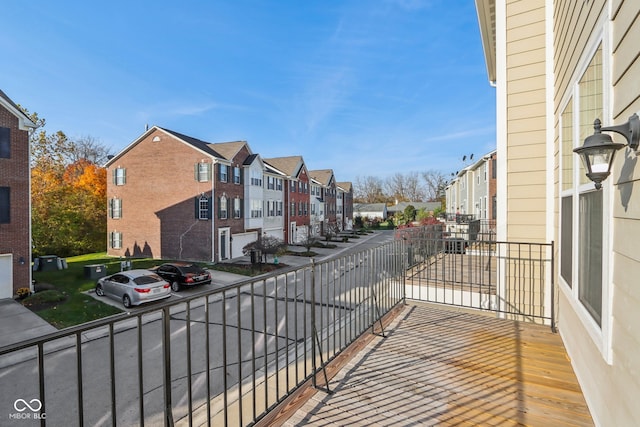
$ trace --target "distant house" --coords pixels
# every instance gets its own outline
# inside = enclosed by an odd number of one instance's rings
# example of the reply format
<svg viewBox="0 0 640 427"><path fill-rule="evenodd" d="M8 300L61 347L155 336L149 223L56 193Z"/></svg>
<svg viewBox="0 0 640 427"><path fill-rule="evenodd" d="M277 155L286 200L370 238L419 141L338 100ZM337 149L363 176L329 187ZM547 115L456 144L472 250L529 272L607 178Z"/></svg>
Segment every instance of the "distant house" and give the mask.
<svg viewBox="0 0 640 427"><path fill-rule="evenodd" d="M337 196L341 203L341 207L338 214L340 216L341 230L352 230L353 226L353 186L351 182L336 182L337 193L338 192Z"/></svg>
<svg viewBox="0 0 640 427"><path fill-rule="evenodd" d="M284 236L285 222L285 186L286 175L282 172L271 166L267 163L264 163L264 181L265 179L264 190L265 212L263 233L281 240L286 241Z"/></svg>
<svg viewBox="0 0 640 427"><path fill-rule="evenodd" d="M338 226L337 218L337 190L335 177L332 169L310 170L309 174L312 180L319 184L321 192L320 198L324 205L324 220L321 229L321 234L324 234L324 229L325 231L329 225Z"/></svg>
<svg viewBox="0 0 640 427"><path fill-rule="evenodd" d="M261 227L261 210L252 213L250 204L245 206L245 181L253 177L259 179L260 160L254 157L246 141L213 144L166 129L154 126L107 162L106 166L109 179L107 187L108 205L107 231L108 235L107 253L113 256L188 259L206 261L218 261L241 255L243 246L256 238Z"/></svg>
<svg viewBox="0 0 640 427"><path fill-rule="evenodd" d="M423 208L427 212L432 212L436 209L441 207L441 202L400 202L392 206L387 207L387 212L388 216L393 216L397 213L404 213L405 209L409 206L414 206L416 212Z"/></svg>
<svg viewBox="0 0 640 427"><path fill-rule="evenodd" d="M31 288L31 242L30 225L31 221L30 204L30 184L29 131L37 127L4 92L0 90L0 277L0 298L10 298L22 287Z"/></svg>
<svg viewBox="0 0 640 427"><path fill-rule="evenodd" d="M319 236L321 235L325 217L325 205L323 197L323 185L318 181L312 178L311 177L310 185L311 189L310 196L310 213L311 211L310 221L311 231L314 236Z"/></svg>
<svg viewBox="0 0 640 427"><path fill-rule="evenodd" d="M283 177L284 181L284 221L285 225L284 234L284 240L288 243L298 243L304 240L309 233L310 217L310 178L302 156L287 156L289 157L265 158L264 161L271 171Z"/></svg>
<svg viewBox="0 0 640 427"><path fill-rule="evenodd" d="M365 219L374 220L372 219L386 220L388 216L388 210L386 203L360 204L358 203L353 206L354 217L360 217Z"/></svg>
<svg viewBox="0 0 640 427"><path fill-rule="evenodd" d="M446 212L450 218L456 214L465 215L475 220L495 220L497 212L497 197L496 193L497 183L497 158L496 151L492 150L474 163L459 171L457 175L452 179L445 189L446 207Z"/></svg>

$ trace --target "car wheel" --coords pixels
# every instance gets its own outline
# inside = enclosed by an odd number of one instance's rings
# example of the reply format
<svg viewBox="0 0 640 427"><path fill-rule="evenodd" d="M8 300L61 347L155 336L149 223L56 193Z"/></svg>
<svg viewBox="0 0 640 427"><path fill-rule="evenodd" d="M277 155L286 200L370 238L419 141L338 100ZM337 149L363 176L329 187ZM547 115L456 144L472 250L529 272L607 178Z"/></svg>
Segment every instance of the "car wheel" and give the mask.
<svg viewBox="0 0 640 427"><path fill-rule="evenodd" d="M129 296L128 295L124 295L123 298L123 304L125 308L130 308L131 306L131 301Z"/></svg>
<svg viewBox="0 0 640 427"><path fill-rule="evenodd" d="M177 281L173 281L175 282L172 282L171 287L172 291L177 292L180 290L180 286L178 282Z"/></svg>
<svg viewBox="0 0 640 427"><path fill-rule="evenodd" d="M104 291L101 285L99 284L97 284L95 290L96 295L100 296L101 297L105 295Z"/></svg>

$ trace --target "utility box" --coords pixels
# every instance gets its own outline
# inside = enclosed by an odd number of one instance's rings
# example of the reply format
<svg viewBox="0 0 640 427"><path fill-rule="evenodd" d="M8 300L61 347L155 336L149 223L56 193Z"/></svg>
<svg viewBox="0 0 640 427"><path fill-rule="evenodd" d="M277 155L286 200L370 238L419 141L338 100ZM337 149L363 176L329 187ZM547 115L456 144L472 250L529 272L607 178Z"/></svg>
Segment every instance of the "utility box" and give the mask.
<svg viewBox="0 0 640 427"><path fill-rule="evenodd" d="M96 280L107 275L106 272L106 266L103 264L96 264L92 265L84 265L84 277L87 279L91 279Z"/></svg>
<svg viewBox="0 0 640 427"><path fill-rule="evenodd" d="M59 270L59 263L58 256L54 255L47 255L43 256L38 256L38 264L37 271L55 271Z"/></svg>

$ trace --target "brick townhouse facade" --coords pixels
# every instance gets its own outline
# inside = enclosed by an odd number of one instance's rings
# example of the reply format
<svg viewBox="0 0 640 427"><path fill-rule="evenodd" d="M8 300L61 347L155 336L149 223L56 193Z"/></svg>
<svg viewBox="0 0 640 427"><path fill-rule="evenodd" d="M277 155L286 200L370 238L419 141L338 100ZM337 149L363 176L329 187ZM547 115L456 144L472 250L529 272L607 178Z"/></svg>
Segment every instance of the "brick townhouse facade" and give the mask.
<svg viewBox="0 0 640 427"><path fill-rule="evenodd" d="M4 92L0 90L0 298L11 298L20 287L31 288L31 242L30 185L29 130L37 127Z"/></svg>
<svg viewBox="0 0 640 427"><path fill-rule="evenodd" d="M265 234L281 238L288 243L302 243L309 232L311 209L310 197L311 189L309 172L301 155L266 159L252 152L246 141L210 143L170 130L154 126L107 162L108 231L107 252L110 256L133 257L150 257L160 259L179 259L214 262L242 256L244 247ZM333 172L329 171L322 176L327 188L323 190L332 209L333 222L336 221L336 190ZM343 212L352 212L352 195L348 203Z"/></svg>

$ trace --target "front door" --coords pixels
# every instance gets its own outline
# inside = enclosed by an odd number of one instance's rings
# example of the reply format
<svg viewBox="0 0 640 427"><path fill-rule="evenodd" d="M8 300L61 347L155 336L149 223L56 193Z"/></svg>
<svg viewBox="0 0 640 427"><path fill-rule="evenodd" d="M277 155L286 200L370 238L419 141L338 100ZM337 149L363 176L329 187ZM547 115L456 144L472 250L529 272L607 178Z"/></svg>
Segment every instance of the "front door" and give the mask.
<svg viewBox="0 0 640 427"><path fill-rule="evenodd" d="M293 244L296 243L297 239L297 235L296 231L297 231L296 223L294 222L290 223L289 243Z"/></svg>
<svg viewBox="0 0 640 427"><path fill-rule="evenodd" d="M220 260L224 260L227 259L228 248L227 247L227 231L223 229L220 233Z"/></svg>
<svg viewBox="0 0 640 427"><path fill-rule="evenodd" d="M0 299L5 298L13 298L13 265L12 260L13 258L11 254L4 254L0 256Z"/></svg>

